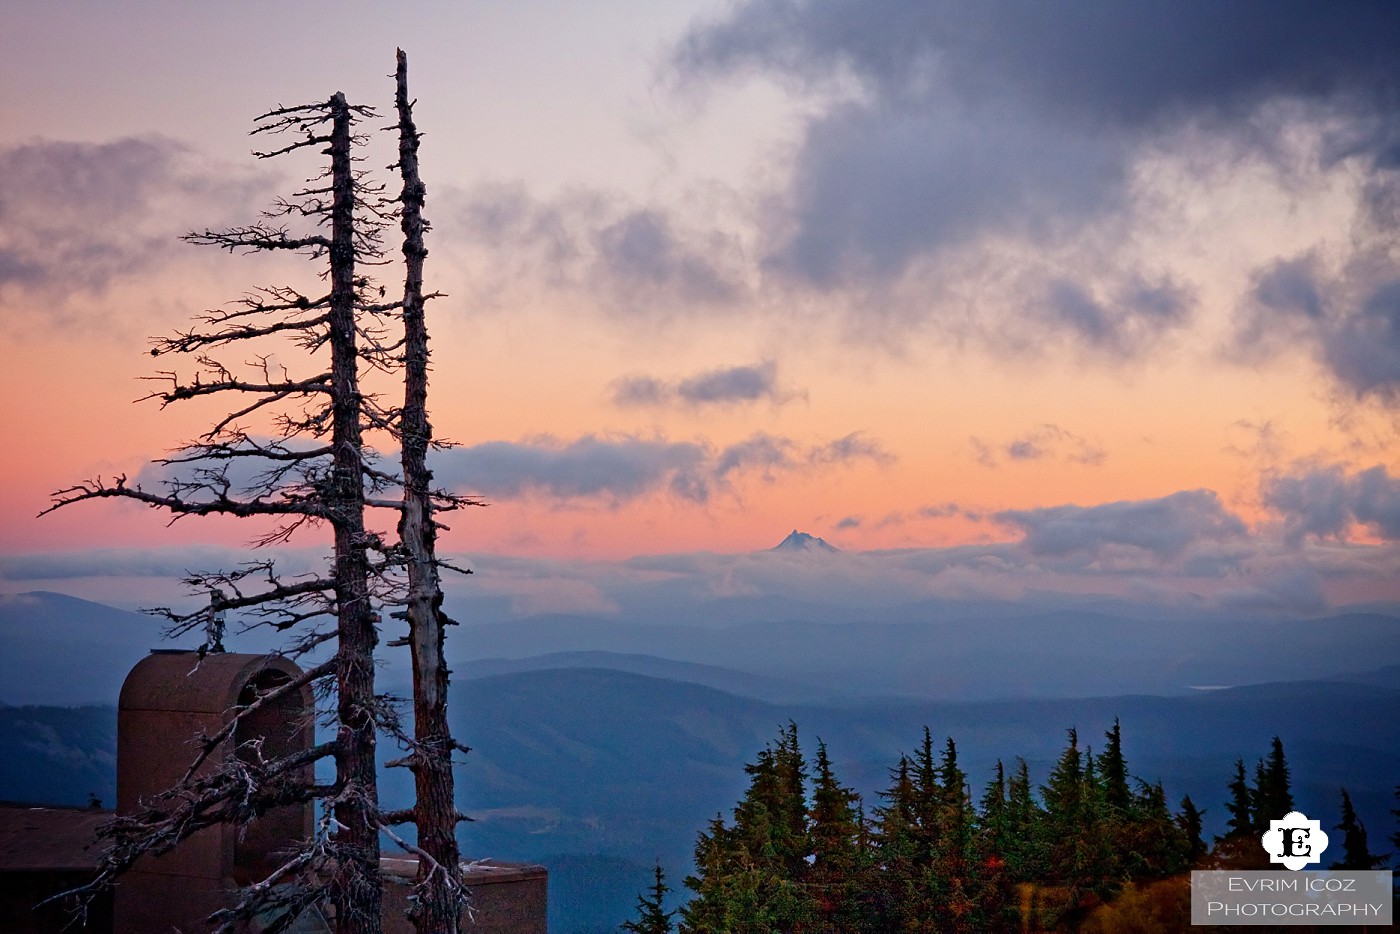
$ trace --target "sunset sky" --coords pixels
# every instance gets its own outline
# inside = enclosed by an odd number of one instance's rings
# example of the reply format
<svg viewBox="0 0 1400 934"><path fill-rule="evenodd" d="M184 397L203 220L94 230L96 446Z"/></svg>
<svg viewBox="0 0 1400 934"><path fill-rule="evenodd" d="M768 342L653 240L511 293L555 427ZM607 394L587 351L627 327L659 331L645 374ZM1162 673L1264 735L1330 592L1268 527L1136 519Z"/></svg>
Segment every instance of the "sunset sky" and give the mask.
<svg viewBox="0 0 1400 934"><path fill-rule="evenodd" d="M1347 603L1400 600L1400 7L1393 3L963 3L749 0L745 2L310 3L12 3L0 10L0 322L0 591L56 590L129 607L167 596L182 566L236 559L251 533L238 522L166 521L135 504L88 503L37 519L52 490L97 475L129 475L208 425L217 406L136 404L156 367L147 341L261 284L314 284L309 263L233 256L179 242L182 232L246 222L316 168L309 160L255 161L247 132L259 112L344 91L352 101L392 110L394 48L407 50L429 195L431 320L436 368L430 402L436 432L461 444L436 462L439 480L492 504L452 518L444 546L474 562L481 591L511 599L516 610L615 611L629 585L672 578L710 594L786 591L847 601L1107 593L1147 603L1309 614ZM845 551L839 569L753 557L798 528ZM374 133L371 169L392 162L390 134Z"/></svg>

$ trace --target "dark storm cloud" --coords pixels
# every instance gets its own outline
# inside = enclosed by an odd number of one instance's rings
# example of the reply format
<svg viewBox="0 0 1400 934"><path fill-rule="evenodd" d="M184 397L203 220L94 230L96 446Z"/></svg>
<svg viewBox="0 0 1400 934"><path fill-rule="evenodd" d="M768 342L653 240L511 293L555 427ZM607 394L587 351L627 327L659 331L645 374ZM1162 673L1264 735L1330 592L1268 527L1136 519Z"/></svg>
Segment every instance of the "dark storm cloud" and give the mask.
<svg viewBox="0 0 1400 934"><path fill-rule="evenodd" d="M1067 134L1037 117L1009 113L889 112L852 104L840 107L811 123L796 159L788 199L790 216L779 223L793 232L774 240L768 260L770 267L822 287L869 279L895 279L918 257L970 241L990 229L1033 238L1050 238L1073 228L1116 201L1122 168L1116 153L1079 134Z"/></svg>
<svg viewBox="0 0 1400 934"><path fill-rule="evenodd" d="M1320 264L1315 256L1311 254L1275 262L1254 272L1251 288L1237 317L1236 331L1228 351L1231 356L1242 362L1259 363L1302 340L1311 340L1324 320L1325 312L1319 279Z"/></svg>
<svg viewBox="0 0 1400 934"><path fill-rule="evenodd" d="M1337 378L1359 396L1374 394L1393 401L1400 390L1400 279L1381 284L1367 296L1356 311L1346 315L1324 330L1322 341L1324 359Z"/></svg>
<svg viewBox="0 0 1400 934"><path fill-rule="evenodd" d="M1277 262L1259 272L1254 280L1253 295L1260 306L1277 313L1295 316L1308 320L1321 320L1324 315L1323 305L1316 279L1317 275L1316 264L1311 256Z"/></svg>
<svg viewBox="0 0 1400 934"><path fill-rule="evenodd" d="M1076 554L1096 555L1108 546L1129 546L1146 551L1162 560L1174 559L1189 547L1205 541L1226 541L1243 538L1247 531L1243 521L1224 508L1214 491L1194 490L1175 493L1158 499L1116 502L1088 507L1069 505L1027 510L1008 510L991 515L995 521L1021 529L1024 534L1023 546L1035 556L1060 557Z"/></svg>
<svg viewBox="0 0 1400 934"><path fill-rule="evenodd" d="M1294 345L1308 348L1342 387L1359 398L1371 396L1393 403L1400 394L1400 271L1384 258L1362 257L1338 272L1331 271L1312 254L1278 261L1256 272L1251 290L1237 315L1237 327L1228 353L1246 362L1261 362Z"/></svg>
<svg viewBox="0 0 1400 934"><path fill-rule="evenodd" d="M776 362L765 361L757 364L716 368L671 383L647 376L630 376L617 379L612 385L612 398L615 404L622 406L656 406L673 403L681 403L689 406L726 405L754 402L765 399L776 405L804 396L802 392L781 388L778 382Z"/></svg>
<svg viewBox="0 0 1400 934"><path fill-rule="evenodd" d="M915 107L945 87L971 103L1008 99L1071 116L1090 126L1105 123L1136 127L1185 112L1233 113L1271 95L1317 97L1349 92L1377 106L1393 107L1400 82L1394 68L1394 49L1400 45L1400 8L1380 0L1333 5L1297 0L1249 0L1225 4L1088 0L1057 5L1029 0L994 0L975 4L898 0L873 7L858 0L749 0L718 21L693 28L675 52L681 72L771 71L806 82L827 82L838 68L850 69L882 102Z"/></svg>
<svg viewBox="0 0 1400 934"><path fill-rule="evenodd" d="M1380 535L1389 541L1400 541L1400 478L1390 476L1384 466L1377 465L1360 473L1354 480L1355 500L1353 511L1358 521L1372 528Z"/></svg>
<svg viewBox="0 0 1400 934"><path fill-rule="evenodd" d="M1386 468L1379 465L1351 475L1340 465L1322 465L1267 477L1261 485L1261 498L1264 504L1282 516L1287 543L1296 546L1309 536L1320 539L1345 539L1353 524L1360 524L1387 541L1400 541L1400 478L1390 476Z"/></svg>
<svg viewBox="0 0 1400 934"><path fill-rule="evenodd" d="M726 489L736 476L751 473L773 480L779 472L839 467L867 458L883 465L893 458L877 442L865 439L858 433L824 444L805 447L788 438L760 432L717 451L705 441L677 442L659 438L587 435L569 442L547 437L521 442L498 441L447 450L436 455L433 467L437 479L449 487L489 499L509 499L535 493L562 500L596 498L622 504L661 491L698 503L706 503L715 491Z"/></svg>
<svg viewBox="0 0 1400 934"><path fill-rule="evenodd" d="M1145 146L1176 145L1171 134L1184 128L1232 143L1232 152L1272 158L1290 121L1313 120L1326 109L1322 166L1353 157L1365 163L1367 200L1379 218L1398 201L1392 172L1400 163L1400 74L1393 51L1400 46L1400 5L1379 2L1330 5L1311 2L1121 3L1096 0L1054 4L1015 0L968 3L895 0L874 7L860 0L747 0L715 20L694 26L678 45L671 60L680 81L761 73L815 94L784 192L766 223L767 266L810 286L879 289L918 265L990 236L1034 246L1057 246L1132 211L1133 162ZM1124 358L1141 354L1164 329L1183 323L1193 303L1188 289L1172 282L1117 290L1085 281L1054 281L1035 309L1040 324L1091 349ZM1359 374L1389 367L1389 360L1347 360ZM1378 313L1362 323L1388 327ZM1289 103L1266 114L1265 104Z"/></svg>

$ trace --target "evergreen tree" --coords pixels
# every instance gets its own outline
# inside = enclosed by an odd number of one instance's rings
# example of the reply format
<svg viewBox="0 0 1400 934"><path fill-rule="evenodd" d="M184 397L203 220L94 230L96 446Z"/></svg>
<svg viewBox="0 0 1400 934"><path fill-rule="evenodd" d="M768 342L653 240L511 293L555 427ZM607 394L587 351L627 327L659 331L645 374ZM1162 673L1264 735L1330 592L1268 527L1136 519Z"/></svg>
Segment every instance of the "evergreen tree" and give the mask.
<svg viewBox="0 0 1400 934"><path fill-rule="evenodd" d="M1178 825L1186 839L1186 855L1189 867L1195 867L1207 852L1207 847L1202 837L1203 821L1204 812L1198 809L1188 794L1182 800L1180 813L1177 817Z"/></svg>
<svg viewBox="0 0 1400 934"><path fill-rule="evenodd" d="M1007 795L1007 839L1010 845L1005 855L1009 875L1015 881L1028 881L1040 877L1046 867L1046 858L1041 827L1045 817L1044 811L1033 796L1027 763L1018 756L1016 772L1009 781Z"/></svg>
<svg viewBox="0 0 1400 934"><path fill-rule="evenodd" d="M1050 860L1049 873L1062 878L1077 877L1082 870L1076 845L1084 820L1084 776L1083 757L1078 745L1076 729L1067 730L1068 744L1052 770L1047 783L1041 786L1041 795L1045 809L1045 817L1042 826Z"/></svg>
<svg viewBox="0 0 1400 934"><path fill-rule="evenodd" d="M1291 791L1290 772L1287 765L1281 738L1274 736L1268 760L1260 760L1256 770L1256 785L1253 798L1253 830L1257 837L1268 830L1271 821L1281 819L1295 808Z"/></svg>
<svg viewBox="0 0 1400 934"><path fill-rule="evenodd" d="M1020 853L1023 844L1016 831L1009 794L1009 786L1003 762L998 760L994 777L988 784L981 799L981 816L977 826L976 852L981 880L981 895L985 925L988 930L1021 930L1018 900L1016 896L1017 866L1021 861Z"/></svg>
<svg viewBox="0 0 1400 934"><path fill-rule="evenodd" d="M1227 832L1223 837L1217 838L1218 841L1251 837L1254 831L1254 820L1253 816L1255 792L1247 782L1243 759L1237 759L1235 765L1236 775L1228 787L1231 798L1226 807L1230 816L1227 825Z"/></svg>
<svg viewBox="0 0 1400 934"><path fill-rule="evenodd" d="M1085 796L1085 758L1078 744L1077 730L1071 728L1067 731L1068 743L1040 792L1046 810L1039 831L1046 862L1037 880L1040 884L1058 889L1058 894L1041 889L1043 907L1049 915L1056 917L1079 910L1087 893L1091 888L1092 856L1088 847Z"/></svg>
<svg viewBox="0 0 1400 934"><path fill-rule="evenodd" d="M1107 745L1097 761L1097 767L1103 784L1105 801L1111 813L1117 815L1127 814L1134 800L1129 784L1127 766L1122 750L1120 720L1115 717L1112 729L1106 732Z"/></svg>
<svg viewBox="0 0 1400 934"><path fill-rule="evenodd" d="M1103 801L1103 827L1100 835L1110 843L1111 855L1105 867L1105 885L1100 887L1101 892L1117 891L1118 881L1135 878L1151 878L1166 874L1184 862L1185 845L1175 821L1168 809L1164 792L1160 785L1155 786L1139 781L1140 790L1136 793L1130 788L1130 776L1122 745L1121 722L1115 717L1112 729L1104 734L1107 741L1106 749L1095 759Z"/></svg>
<svg viewBox="0 0 1400 934"><path fill-rule="evenodd" d="M1151 784L1140 781L1140 790L1135 802L1136 815L1131 823L1131 863L1126 867L1125 878L1145 881L1168 877L1190 869L1192 845L1180 820L1170 812L1164 787L1160 782ZM1195 833L1199 834L1199 814Z"/></svg>
<svg viewBox="0 0 1400 934"><path fill-rule="evenodd" d="M795 724L781 732L777 746L765 746L753 764L744 767L750 778L750 787L734 811L734 827L726 827L719 816L711 823L709 832L700 834L696 849L696 875L686 878L686 885L697 894L682 910L684 931L756 934L800 928L810 923L815 915L805 884L809 846L806 821L805 781L806 767L799 748Z"/></svg>
<svg viewBox="0 0 1400 934"><path fill-rule="evenodd" d="M980 828L984 849L1004 862L1008 853L1012 849L1011 834L1011 819L1006 776L1003 762L999 759L996 764L995 775L985 788L980 803L981 811Z"/></svg>
<svg viewBox="0 0 1400 934"><path fill-rule="evenodd" d="M1082 873L1077 885L1105 900L1118 890L1122 872L1120 855L1136 854L1142 845L1134 836L1137 829L1125 813L1114 811L1108 806L1105 784L1098 771L1097 760L1090 749L1085 755L1079 833L1075 844L1082 867Z"/></svg>
<svg viewBox="0 0 1400 934"><path fill-rule="evenodd" d="M1272 810L1267 804L1269 781L1263 758L1256 760L1254 772L1254 783L1251 804L1251 835L1259 836L1269 828L1269 819L1265 815ZM1280 818L1284 814L1276 814L1272 819Z"/></svg>
<svg viewBox="0 0 1400 934"><path fill-rule="evenodd" d="M840 932L856 929L863 915L860 903L860 838L864 834L857 817L858 795L838 782L832 771L826 746L819 739L808 834L812 851L812 862L807 874L808 887L814 898L817 918L816 931Z"/></svg>
<svg viewBox="0 0 1400 934"><path fill-rule="evenodd" d="M956 747L953 739L948 736L938 771L939 780L938 801L939 842L945 850L965 854L971 843L974 816L972 808L966 774L958 764Z"/></svg>
<svg viewBox="0 0 1400 934"><path fill-rule="evenodd" d="M894 772L892 785L882 796L889 803L880 811L881 825L878 835L878 859L883 868L878 919L880 928L904 932L933 932L939 929L941 914L939 894L944 886L935 866L939 851L938 828L942 791L929 728L925 727L922 742L914 758L903 755Z"/></svg>
<svg viewBox="0 0 1400 934"><path fill-rule="evenodd" d="M1229 817L1225 834L1216 837L1211 868L1222 868L1256 870L1270 868L1268 858L1259 844L1260 835L1257 829L1257 807L1260 799L1257 788L1249 784L1243 759L1236 758L1233 778L1228 786L1230 797L1225 806ZM1255 771L1267 783L1262 768Z"/></svg>
<svg viewBox="0 0 1400 934"><path fill-rule="evenodd" d="M915 816L918 857L924 865L931 863L940 844L940 829L943 793L938 766L935 761L930 728L924 726L922 742L915 760L914 780L915 784Z"/></svg>
<svg viewBox="0 0 1400 934"><path fill-rule="evenodd" d="M891 771L891 785L879 795L884 802L876 808L876 828L873 833L874 863L877 869L872 894L871 918L875 930L903 930L915 888L916 867L920 864L916 854L917 817L916 812L916 788L913 776L914 767L907 755L901 754L899 761Z"/></svg>
<svg viewBox="0 0 1400 934"><path fill-rule="evenodd" d="M1347 790L1341 789L1341 821L1334 829L1342 831L1343 837L1343 858L1328 867L1335 870L1373 870L1385 865L1388 855L1375 856L1369 851L1367 833L1364 825L1357 816Z"/></svg>
<svg viewBox="0 0 1400 934"><path fill-rule="evenodd" d="M626 921L620 926L620 930L637 934L671 934L673 929L672 920L677 912L674 910L667 912L664 907L665 895L672 890L666 885L664 872L658 860L654 870L654 882L646 894L639 894L637 901L637 919Z"/></svg>
<svg viewBox="0 0 1400 934"><path fill-rule="evenodd" d="M807 835L807 768L799 743L796 723L790 721L781 736L774 759L780 792L776 806L772 808L776 821L778 856L784 860L791 876L798 879L806 868L810 847Z"/></svg>
<svg viewBox="0 0 1400 934"><path fill-rule="evenodd" d="M912 760L904 755L892 774L893 784L882 796L887 803L880 809L875 859L881 870L873 916L879 919L874 929L906 931L976 930L986 926L979 921L983 898L974 838L975 818L965 775L958 763L955 742L948 738L941 756L936 757L930 730L925 726L921 746Z"/></svg>
<svg viewBox="0 0 1400 934"><path fill-rule="evenodd" d="M1397 847L1397 852L1400 852L1400 828L1391 835L1390 839L1393 846ZM1396 785L1394 791L1394 796L1398 804L1400 804L1400 785ZM1400 807L1391 809L1391 814L1400 822Z"/></svg>
<svg viewBox="0 0 1400 934"><path fill-rule="evenodd" d="M1018 932L1028 930L1073 930L1086 923L1098 930L1139 917L1152 921L1145 929L1176 929L1185 869L1204 864L1203 813L1188 796L1173 815L1163 785L1139 780L1124 800L1121 785L1130 778L1117 720L1102 754L1080 749L1075 729L1036 798L1024 759L1010 775L1000 761L975 810L953 739L936 755L928 728L914 756L901 755L870 827L856 794L836 780L825 744L818 742L810 801L800 809L808 772L791 722L746 770L751 781L729 827L717 816L696 846L696 874L685 881L697 896L681 910L683 932L787 932ZM1268 758L1260 761L1252 788L1239 758L1231 785L1230 828L1215 852L1220 865L1258 869L1264 857L1254 832L1260 809L1292 805L1288 767L1277 737ZM1378 865L1345 791L1342 818L1346 867ZM660 893L638 901L640 914L659 904Z"/></svg>
<svg viewBox="0 0 1400 934"><path fill-rule="evenodd" d="M694 853L695 873L685 878L684 884L696 894L681 910L683 919L682 930L698 932L717 932L725 930L732 908L729 892L729 880L731 873L737 869L738 853L732 839L732 832L725 825L722 816L717 814L710 822L708 830L699 833Z"/></svg>
<svg viewBox="0 0 1400 934"><path fill-rule="evenodd" d="M981 908L981 879L973 850L973 814L966 775L958 764L955 742L948 736L938 768L936 823L934 828L935 854L930 866L936 906L939 916L945 919L941 929L948 931L979 931L985 929Z"/></svg>

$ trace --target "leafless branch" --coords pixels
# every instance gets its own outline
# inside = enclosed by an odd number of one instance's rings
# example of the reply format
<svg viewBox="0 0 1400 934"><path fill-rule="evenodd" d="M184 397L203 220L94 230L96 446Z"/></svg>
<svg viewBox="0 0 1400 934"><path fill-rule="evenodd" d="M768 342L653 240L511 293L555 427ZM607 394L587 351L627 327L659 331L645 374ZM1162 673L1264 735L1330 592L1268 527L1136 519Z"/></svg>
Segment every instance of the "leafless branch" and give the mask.
<svg viewBox="0 0 1400 934"><path fill-rule="evenodd" d="M336 660L334 656L320 664L305 670L300 675L261 694L252 703L236 708L228 722L212 736L202 735L196 738L202 749L184 775L182 782L187 783L193 780L195 774L215 751L233 736L242 721L256 712L288 695L299 692L303 687L334 672Z"/></svg>
<svg viewBox="0 0 1400 934"><path fill-rule="evenodd" d="M174 495L164 496L145 492L139 486L132 488L125 486L126 476L121 474L110 487L100 478L57 491L51 497L51 504L37 515L41 516L77 502L114 497L132 499L156 508L165 508L177 516L223 514L242 517L258 515L300 515L329 518L329 511L321 504L303 499L292 498L282 502L268 502L263 500L239 501L221 493L209 500L189 502Z"/></svg>
<svg viewBox="0 0 1400 934"><path fill-rule="evenodd" d="M185 234L181 239L194 244L218 246L231 252L242 248L249 251L266 250L299 250L311 248L319 251L331 249L331 239L320 235L312 235L297 237L291 236L285 227L271 227L260 223L221 231L207 230Z"/></svg>

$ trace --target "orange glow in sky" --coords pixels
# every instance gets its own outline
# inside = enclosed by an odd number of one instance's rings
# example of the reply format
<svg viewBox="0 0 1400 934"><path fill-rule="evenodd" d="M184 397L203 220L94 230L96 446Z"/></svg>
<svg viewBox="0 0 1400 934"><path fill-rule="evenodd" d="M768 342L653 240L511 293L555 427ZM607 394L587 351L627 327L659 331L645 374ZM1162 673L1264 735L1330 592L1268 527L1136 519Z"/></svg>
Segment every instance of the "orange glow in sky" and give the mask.
<svg viewBox="0 0 1400 934"><path fill-rule="evenodd" d="M253 161L245 133L260 110L337 90L387 109L394 45L409 50L429 193L431 309L434 428L461 446L441 458L439 476L492 504L450 517L446 545L461 552L575 560L766 549L797 527L850 551L1021 543L1032 552L1048 522L1085 522L1085 538L1026 559L1080 555L1083 573L1107 574L1125 548L1186 578L1230 547L1239 575L1251 560L1341 546L1365 568L1323 573L1328 601L1400 599L1393 568L1400 521L1397 342L1395 216L1374 213L1396 170L1381 167L1359 132L1392 105L1318 94L1253 73L1231 77L1232 108L1141 87L1137 110L1113 111L1098 85L1065 85L1052 108L1037 106L1033 82L950 53L939 67L883 61L735 39L722 4L547 4L361 11L343 28L327 4L186 9L151 1L100 10L21 2L0 13L0 349L0 556L244 543L254 534L238 522L176 523L131 506L92 503L38 519L51 491L95 475L129 475L206 427L217 407L134 402L155 369L146 340L268 281L316 288L310 266L245 259L179 244L186 230L250 220L310 168ZM1179 544L1147 545L1106 506L1161 501L1191 504ZM1331 481L1341 518L1323 520L1311 492ZM1217 504L1172 495L1210 490Z"/></svg>

